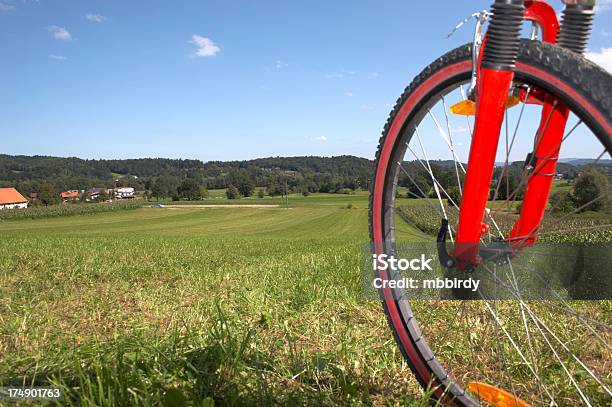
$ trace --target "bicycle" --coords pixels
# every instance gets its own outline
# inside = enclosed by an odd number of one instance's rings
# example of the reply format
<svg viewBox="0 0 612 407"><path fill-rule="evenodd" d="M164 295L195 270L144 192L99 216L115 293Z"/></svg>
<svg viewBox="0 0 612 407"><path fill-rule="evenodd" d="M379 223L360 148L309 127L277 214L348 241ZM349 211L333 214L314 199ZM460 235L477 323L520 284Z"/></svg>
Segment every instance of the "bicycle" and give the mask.
<svg viewBox="0 0 612 407"><path fill-rule="evenodd" d="M583 57L591 31L595 2L587 0L566 0L561 25L553 8L544 0L494 0L491 10L473 14L477 20L474 40L443 55L417 75L398 100L384 128L376 156L374 177L370 195L370 236L374 255L397 253L400 229L423 230L419 216L403 216L416 204L407 197L418 198L440 221L439 233L426 237L435 242L441 266L464 276L479 270L502 285L496 269L502 263L513 270L507 272L512 302L480 297L475 301L438 300L432 301L411 300L405 289L384 286L378 290L390 326L403 355L422 387L431 389L432 397L447 405L470 406L487 402L502 406L551 405L611 405L610 302L579 302L560 297L534 303L522 298L511 277L522 256L539 241L579 228L562 225L573 222L574 216L608 201L609 190L587 202L579 201L561 216L555 215L556 207L566 205L565 197L549 203L560 167L560 149L565 146L592 152L595 158L579 168L582 173L600 169L612 150L612 76ZM526 124L531 126L528 154L522 165L510 162ZM610 222L587 226L602 231L605 240L610 240ZM520 38L524 20L532 23L531 38ZM384 281L398 278L389 272L377 270L376 276ZM442 151L448 160L431 160ZM495 159L501 147L504 165ZM466 163L460 156L470 148ZM457 128L457 120L463 120L464 128ZM513 132L510 122L517 117ZM496 202L503 200L506 211Z"/></svg>

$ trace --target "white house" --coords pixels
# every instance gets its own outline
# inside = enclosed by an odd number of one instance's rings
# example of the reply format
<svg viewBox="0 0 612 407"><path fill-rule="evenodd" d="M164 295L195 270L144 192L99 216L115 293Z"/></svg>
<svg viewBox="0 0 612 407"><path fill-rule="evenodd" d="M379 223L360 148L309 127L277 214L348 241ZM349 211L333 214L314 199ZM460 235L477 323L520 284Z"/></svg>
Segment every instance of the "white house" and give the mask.
<svg viewBox="0 0 612 407"><path fill-rule="evenodd" d="M28 200L21 195L15 188L0 188L0 209L27 208Z"/></svg>
<svg viewBox="0 0 612 407"><path fill-rule="evenodd" d="M130 187L122 187L120 188L116 188L114 191L114 195L115 197L120 199L129 198L133 198L134 196L134 188Z"/></svg>

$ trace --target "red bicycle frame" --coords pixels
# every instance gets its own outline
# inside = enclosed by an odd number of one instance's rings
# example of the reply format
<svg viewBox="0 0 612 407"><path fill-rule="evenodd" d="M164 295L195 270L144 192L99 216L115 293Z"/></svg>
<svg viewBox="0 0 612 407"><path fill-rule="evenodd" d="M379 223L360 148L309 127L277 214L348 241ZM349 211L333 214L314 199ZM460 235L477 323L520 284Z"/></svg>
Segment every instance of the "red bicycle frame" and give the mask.
<svg viewBox="0 0 612 407"><path fill-rule="evenodd" d="M456 242L453 253L460 266L479 264L481 260L478 254L482 235L488 231L488 226L483 221L492 180L501 127L503 122L507 100L514 76L513 70L499 70L481 67L479 62L476 91L476 113L474 131L469 154L468 165L460 210ZM528 179L520 215L507 239L511 242L514 251L533 243L546 209L558 158L559 147L563 136L569 110L547 95L538 95L539 92L527 93L523 91L520 95L521 103L542 104L541 120L534 144L534 169ZM552 43L556 42L559 25L554 9L544 0L526 0L523 19L534 22L540 26L543 40ZM480 60L483 54L486 36L481 47Z"/></svg>

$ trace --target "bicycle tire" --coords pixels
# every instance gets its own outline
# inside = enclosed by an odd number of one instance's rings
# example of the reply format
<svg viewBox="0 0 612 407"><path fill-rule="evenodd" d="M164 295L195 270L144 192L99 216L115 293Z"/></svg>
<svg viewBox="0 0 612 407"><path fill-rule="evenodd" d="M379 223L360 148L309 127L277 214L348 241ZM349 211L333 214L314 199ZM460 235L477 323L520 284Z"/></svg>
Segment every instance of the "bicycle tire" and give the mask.
<svg viewBox="0 0 612 407"><path fill-rule="evenodd" d="M527 80L559 98L588 125L610 155L612 151L612 76L600 67L578 55L560 47L536 41L521 39L514 78ZM404 91L394 106L384 127L375 158L374 175L370 190L369 223L371 242L381 241L385 248L394 243L393 232L384 230L385 217L390 215L382 206L385 194L389 194L387 175L393 153L398 147L398 134L416 118L416 114L437 94L452 84L468 81L471 75L472 43L467 43L447 53L433 62L420 73ZM462 386L453 381L439 363L427 345L423 346L417 316L413 315L405 299L386 300L381 290L384 312L402 354L422 387L435 386L440 390L433 392L433 397L451 405L464 406L478 405L476 401L468 395Z"/></svg>

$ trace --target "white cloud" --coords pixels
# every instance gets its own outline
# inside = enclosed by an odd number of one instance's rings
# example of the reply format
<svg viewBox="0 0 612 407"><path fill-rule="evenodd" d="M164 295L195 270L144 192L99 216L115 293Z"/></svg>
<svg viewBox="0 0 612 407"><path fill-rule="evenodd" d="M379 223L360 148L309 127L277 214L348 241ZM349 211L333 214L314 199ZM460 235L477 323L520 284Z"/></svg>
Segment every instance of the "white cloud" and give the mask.
<svg viewBox="0 0 612 407"><path fill-rule="evenodd" d="M106 20L106 17L102 15L98 14L89 13L85 15L85 17L86 19L97 23L100 23Z"/></svg>
<svg viewBox="0 0 612 407"><path fill-rule="evenodd" d="M604 11L612 9L612 0L597 0L595 8L595 12L598 13L604 12Z"/></svg>
<svg viewBox="0 0 612 407"><path fill-rule="evenodd" d="M275 63L275 68L278 69L282 69L288 66L288 64L280 60L276 60Z"/></svg>
<svg viewBox="0 0 612 407"><path fill-rule="evenodd" d="M51 32L54 37L55 38L59 40L68 41L72 39L71 35L65 28L57 26L53 26L47 27L47 30Z"/></svg>
<svg viewBox="0 0 612 407"><path fill-rule="evenodd" d="M607 71L612 73L612 47L607 48L603 48L598 52L587 52L585 56L588 59L599 65Z"/></svg>
<svg viewBox="0 0 612 407"><path fill-rule="evenodd" d="M349 70L342 70L338 72L334 72L326 74L325 77L328 79L341 79L351 75L355 75L357 71Z"/></svg>
<svg viewBox="0 0 612 407"><path fill-rule="evenodd" d="M458 126L460 127L455 127L451 128L451 132L454 133L465 133L470 132L470 128L468 127L464 127Z"/></svg>
<svg viewBox="0 0 612 407"><path fill-rule="evenodd" d="M354 93L353 95L353 92L349 91L347 93L346 91L346 96L351 97L353 97Z"/></svg>
<svg viewBox="0 0 612 407"><path fill-rule="evenodd" d="M0 2L0 12L9 12L15 10L15 6L12 4L7 3L9 2Z"/></svg>
<svg viewBox="0 0 612 407"><path fill-rule="evenodd" d="M49 56L50 59L59 60L66 60L67 58L67 57L59 55L52 54L50 55Z"/></svg>
<svg viewBox="0 0 612 407"><path fill-rule="evenodd" d="M195 56L202 57L207 57L216 55L220 51L220 47L216 45L213 41L208 38L193 34L190 43L195 44L197 49L194 53Z"/></svg>
<svg viewBox="0 0 612 407"><path fill-rule="evenodd" d="M318 136L314 138L314 140L321 141L326 141L329 139L326 136L322 135L320 136Z"/></svg>

